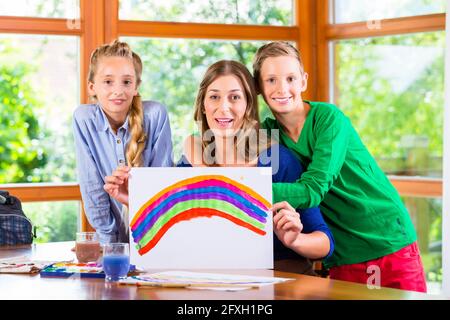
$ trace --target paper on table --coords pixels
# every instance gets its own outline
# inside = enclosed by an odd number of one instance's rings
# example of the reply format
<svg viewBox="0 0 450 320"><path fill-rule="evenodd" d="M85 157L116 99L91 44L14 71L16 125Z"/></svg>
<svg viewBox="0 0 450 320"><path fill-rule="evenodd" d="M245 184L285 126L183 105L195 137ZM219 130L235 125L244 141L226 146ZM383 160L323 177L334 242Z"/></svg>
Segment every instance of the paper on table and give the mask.
<svg viewBox="0 0 450 320"><path fill-rule="evenodd" d="M208 287L190 286L185 287L188 289L195 290L203 290L222 291L241 291L250 289L254 288L250 286L244 287Z"/></svg>
<svg viewBox="0 0 450 320"><path fill-rule="evenodd" d="M165 272L155 273L150 276L161 279L166 279L188 281L192 282L224 284L239 284L264 285L268 285L295 279L290 278L270 277L266 277L246 275L227 274L213 273L193 272L187 271L167 271Z"/></svg>
<svg viewBox="0 0 450 320"><path fill-rule="evenodd" d="M151 274L144 274L127 278L119 281L122 284L134 284L140 286L171 287L181 287L205 289L224 290L236 289L241 288L241 290L251 288L256 288L267 285L293 280L289 278L265 277L229 274L207 273L198 272L176 271L169 271Z"/></svg>
<svg viewBox="0 0 450 320"><path fill-rule="evenodd" d="M26 256L21 256L17 257L0 259L0 273L23 273L30 274L37 273L49 265L50 265L59 261L51 261L33 260Z"/></svg>

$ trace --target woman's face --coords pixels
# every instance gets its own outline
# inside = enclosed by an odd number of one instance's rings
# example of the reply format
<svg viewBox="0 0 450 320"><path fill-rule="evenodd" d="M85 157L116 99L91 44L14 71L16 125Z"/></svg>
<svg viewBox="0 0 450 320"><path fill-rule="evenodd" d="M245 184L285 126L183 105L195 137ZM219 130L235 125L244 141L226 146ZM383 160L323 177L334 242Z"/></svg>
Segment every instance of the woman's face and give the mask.
<svg viewBox="0 0 450 320"><path fill-rule="evenodd" d="M235 134L243 125L243 121L247 106L247 99L241 81L233 75L227 75L223 76L220 76L207 87L204 102L204 110L209 128L213 131L214 135L223 137Z"/></svg>

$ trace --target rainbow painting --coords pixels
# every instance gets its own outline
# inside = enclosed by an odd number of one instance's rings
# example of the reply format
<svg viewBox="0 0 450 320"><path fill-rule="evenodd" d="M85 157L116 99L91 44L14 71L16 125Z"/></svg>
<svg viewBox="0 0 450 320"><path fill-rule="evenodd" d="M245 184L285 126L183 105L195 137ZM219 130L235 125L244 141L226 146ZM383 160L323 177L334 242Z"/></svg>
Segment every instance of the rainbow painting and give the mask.
<svg viewBox="0 0 450 320"><path fill-rule="evenodd" d="M260 168L255 167L247 168L198 167L192 168L170 168L140 167L131 169L129 183L129 205L128 216L130 251L130 258L132 263L144 269L247 269L264 269L273 267L273 232L271 207L272 191L272 168L266 168L266 173Z"/></svg>
<svg viewBox="0 0 450 320"><path fill-rule="evenodd" d="M262 236L266 235L265 227L268 217L267 211L270 207L270 203L250 188L234 180L222 175L201 175L179 181L161 190L143 205L134 216L130 224L133 240L137 244L137 248L140 255L144 255L155 247L167 231L175 224L200 217L210 217L214 216L226 219L238 226L246 228L251 232Z"/></svg>

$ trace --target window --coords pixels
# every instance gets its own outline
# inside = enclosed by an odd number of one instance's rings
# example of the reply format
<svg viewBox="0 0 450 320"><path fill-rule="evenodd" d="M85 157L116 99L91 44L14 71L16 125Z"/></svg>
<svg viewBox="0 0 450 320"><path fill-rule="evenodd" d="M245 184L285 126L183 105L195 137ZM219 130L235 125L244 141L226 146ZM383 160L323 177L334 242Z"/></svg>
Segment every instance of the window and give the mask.
<svg viewBox="0 0 450 320"><path fill-rule="evenodd" d="M22 16L31 17L54 18L69 18L74 19L79 18L79 0L38 0L14 0L13 3L10 1L2 1L0 5L0 15L5 16Z"/></svg>
<svg viewBox="0 0 450 320"><path fill-rule="evenodd" d="M70 227L77 224L74 213L81 208L74 205L81 199L76 180L71 121L73 111L78 104L87 102L86 81L90 54L95 48L120 36L131 44L144 60L144 76L141 94L146 98L160 101L168 107L174 136L175 160L181 155L181 141L194 131L193 106L198 83L208 65L220 58L238 59L251 68L251 59L257 46L270 39L281 39L295 42L299 40L298 26L294 26L294 17L297 11L292 0L274 1L219 1L209 2L112 0L104 1L71 0L63 1L44 1L18 0L13 3L0 5L0 60L2 67L0 77L0 91L4 97L0 111L0 185L25 202L26 212L37 224L39 241L67 241L67 232L75 234L72 227L63 232L53 229L50 220L65 221ZM90 226L82 215L80 223L85 230ZM64 212L64 219L59 216L54 211ZM48 229L59 237L49 237Z"/></svg>
<svg viewBox="0 0 450 320"><path fill-rule="evenodd" d="M71 121L73 111L79 103L79 78L78 74L79 46L77 37L26 35L0 35L0 62L2 73L0 89L2 102L1 114L0 147L1 151L0 183L35 182L56 182L75 181L75 164L74 160Z"/></svg>
<svg viewBox="0 0 450 320"><path fill-rule="evenodd" d="M428 293L435 294L439 294L442 286L442 199L406 197L403 200L410 214L416 230L421 257L425 272Z"/></svg>
<svg viewBox="0 0 450 320"><path fill-rule="evenodd" d="M329 55L319 56L318 66L322 81L326 89L322 94L338 105L351 120L359 135L382 169L388 174L399 191L415 225L430 293L440 293L442 282L442 189L444 102L444 72L445 22L443 13L446 9L446 1L409 0L399 1L368 1L336 0L330 1L332 20L325 16L321 22L325 24L330 20L335 22L327 26L320 47L325 51L329 49ZM376 19L385 19L380 26L373 23ZM355 22L351 27L341 24Z"/></svg>
<svg viewBox="0 0 450 320"><path fill-rule="evenodd" d="M209 23L240 24L269 25L289 26L293 24L293 0L231 0L209 1L195 0L197 1L168 0L164 1L156 0L138 0L132 1L122 0L120 3L119 18L125 20L136 20L159 21L182 22Z"/></svg>
<svg viewBox="0 0 450 320"><path fill-rule="evenodd" d="M53 202L33 202L23 203L23 209L28 218L31 220L36 228L36 237L35 242L40 243L46 242L69 241L74 241L76 233L79 228L78 226L80 207L80 201L57 201Z"/></svg>
<svg viewBox="0 0 450 320"><path fill-rule="evenodd" d="M77 37L29 35L0 35L0 94L1 98L0 145L0 183L53 182L75 181L75 162L71 123L72 112L79 103L79 78L78 74L79 46ZM80 208L78 202L42 202L38 203L23 203L24 211L37 228L37 242L74 240Z"/></svg>
<svg viewBox="0 0 450 320"><path fill-rule="evenodd" d="M444 100L444 46L445 36L443 32L437 32L339 41L335 43L335 100L338 105L352 121L363 141L386 173L396 175L442 177L443 106Z"/></svg>
<svg viewBox="0 0 450 320"><path fill-rule="evenodd" d="M334 0L334 23L347 23L361 21L367 21L383 19L404 17L440 13L446 12L446 0L398 0L394 1L390 0L379 0L375 1L369 0Z"/></svg>
<svg viewBox="0 0 450 320"><path fill-rule="evenodd" d="M412 0L387 1L343 0L294 1L290 0L159 1L127 0L90 1L86 0L47 1L18 0L0 4L0 183L20 182L25 184L1 186L26 201L26 212L41 225L41 230L51 230L41 212L52 215L52 211L70 212L68 226L76 225L75 213L81 198L77 188L70 119L76 105L87 102L86 81L90 53L99 45L120 37L131 44L144 60L144 76L141 94L144 98L160 101L168 107L174 137L175 161L180 156L182 139L195 130L192 112L198 83L208 65L219 58L238 59L250 67L253 54L258 46L269 40L290 40L300 48L310 79L305 99L335 102L351 119L362 139L403 196L418 230L420 246L424 252L424 262L429 281L440 282L441 256L433 251L442 237L438 233L441 214L442 185L443 57L446 1ZM368 28L368 23L384 18L381 28ZM266 108L261 104L262 119L269 114ZM40 241L49 241L48 234L44 233ZM46 182L50 185L31 184L27 182ZM52 241L68 239L63 236Z"/></svg>

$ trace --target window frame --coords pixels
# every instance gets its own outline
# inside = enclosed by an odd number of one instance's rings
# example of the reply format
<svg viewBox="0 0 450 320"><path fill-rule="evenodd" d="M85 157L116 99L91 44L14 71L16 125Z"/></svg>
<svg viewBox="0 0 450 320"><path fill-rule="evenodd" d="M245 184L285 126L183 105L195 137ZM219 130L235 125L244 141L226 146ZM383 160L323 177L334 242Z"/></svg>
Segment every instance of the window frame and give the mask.
<svg viewBox="0 0 450 320"><path fill-rule="evenodd" d="M300 1L294 0L294 13L296 17L294 26L278 26L238 25L197 23L138 21L119 20L119 0L80 0L80 18L76 19L0 16L0 33L59 35L67 35L80 37L80 92L80 103L88 102L87 87L83 82L87 78L90 54L97 46L122 36L154 37L163 38L198 38L216 40L283 40L296 42L298 46L304 53L305 64L309 69L313 69L313 51L309 44L313 36L312 19L309 14L313 9L314 0ZM35 184L23 183L19 184L4 184L0 187L19 197L24 202L47 201L81 200L78 183L39 183ZM81 231L92 230L83 212L81 216ZM311 99L312 95L306 97Z"/></svg>
<svg viewBox="0 0 450 320"><path fill-rule="evenodd" d="M339 40L408 34L421 32L446 31L446 24L450 19L443 13L376 20L377 25L381 28L368 28L368 23L375 23L371 21L335 24L331 22L332 15L331 10L333 6L334 0L317 0L317 23L319 27L317 40L318 46L317 59L318 73L318 86L319 90L317 98L323 101L328 101L334 90L330 75L335 69L330 58L333 53L332 46L333 41ZM447 214L450 208L450 181L448 159L450 144L444 137L443 168L443 178L407 177L387 176L402 196L437 198L443 198L442 227L442 267L443 273L442 290L445 295L450 296L450 265L449 261L450 253L448 246L450 239L450 220ZM444 132L450 131L448 91L450 87L446 79L446 99L444 110ZM447 61L446 66L446 78L450 73L450 68ZM450 58L450 50L446 48L446 59ZM450 40L450 36L446 35L447 46ZM443 189L444 181L446 186L445 195ZM446 1L449 9L450 1Z"/></svg>
<svg viewBox="0 0 450 320"><path fill-rule="evenodd" d="M47 35L67 35L80 37L80 102L87 103L87 85L83 82L87 77L90 53L98 46L121 36L126 36L191 39L196 38L216 40L285 40L295 42L302 53L305 67L309 74L309 88L303 98L310 100L328 101L330 97L330 72L334 72L330 57L332 42L336 40L393 35L441 30L445 30L445 13L380 20L381 29L367 28L367 22L360 22L337 24L330 23L332 0L293 0L294 26L229 25L223 24L119 20L119 0L80 0L80 19L43 18L0 16L0 33L40 34ZM0 187L13 193L25 201L82 200L77 183L73 183L69 188L64 184L16 184L0 185ZM442 179L389 176L390 179L401 195L420 197L442 197ZM82 231L92 229L82 213L81 226ZM69 23L75 23L76 28L68 28Z"/></svg>
<svg viewBox="0 0 450 320"><path fill-rule="evenodd" d="M317 60L316 64L318 81L316 99L322 101L329 101L331 94L334 90L330 81L331 77L330 74L335 72L330 57L333 53L332 46L332 42L338 40L407 34L420 32L445 31L445 13L433 14L398 18L384 19L377 21L382 28L368 28L369 21L337 24L331 23L333 0L317 0L316 6L317 44ZM415 177L409 177L389 176L390 180L397 189L401 195L419 197L442 197L443 191L442 179Z"/></svg>

